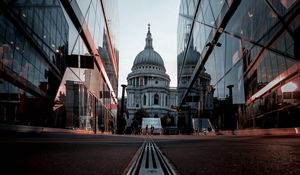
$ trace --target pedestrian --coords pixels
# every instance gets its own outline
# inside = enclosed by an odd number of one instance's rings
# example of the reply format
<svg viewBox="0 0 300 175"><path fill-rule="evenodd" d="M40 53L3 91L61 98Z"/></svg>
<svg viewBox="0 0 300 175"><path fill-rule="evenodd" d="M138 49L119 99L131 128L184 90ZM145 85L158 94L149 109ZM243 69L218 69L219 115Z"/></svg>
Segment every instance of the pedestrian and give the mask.
<svg viewBox="0 0 300 175"><path fill-rule="evenodd" d="M154 130L154 126L152 124L151 126L151 135L153 135Z"/></svg>
<svg viewBox="0 0 300 175"><path fill-rule="evenodd" d="M144 134L148 135L148 125L146 125L146 126L145 130L146 128L146 133Z"/></svg>

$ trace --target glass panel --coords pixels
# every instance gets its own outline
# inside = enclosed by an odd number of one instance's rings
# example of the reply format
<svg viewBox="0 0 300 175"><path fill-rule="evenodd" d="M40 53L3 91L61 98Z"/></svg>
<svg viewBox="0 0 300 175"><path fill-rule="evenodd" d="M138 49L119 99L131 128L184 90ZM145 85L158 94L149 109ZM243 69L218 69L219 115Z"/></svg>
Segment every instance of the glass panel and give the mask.
<svg viewBox="0 0 300 175"><path fill-rule="evenodd" d="M277 25L279 20L278 20L276 16L275 17L271 10L264 1L254 1L256 2L248 1L241 1L241 3L231 19L230 20L225 30L231 33L233 33L237 35L241 35L249 40L256 42L260 40L266 35L268 36L269 31L276 23ZM256 26L264 26L263 28Z"/></svg>
<svg viewBox="0 0 300 175"><path fill-rule="evenodd" d="M22 58L21 54L19 52L15 51L14 55L13 64L13 70L17 73L21 72Z"/></svg>
<svg viewBox="0 0 300 175"><path fill-rule="evenodd" d="M226 96L227 95L229 94L225 93L225 88L224 79L221 79L221 81L219 81L217 85L218 97L220 99L224 99Z"/></svg>
<svg viewBox="0 0 300 175"><path fill-rule="evenodd" d="M192 18L194 14L196 9L197 3L198 0L193 0L191 1L180 1L182 2L180 6L180 13L184 15Z"/></svg>
<svg viewBox="0 0 300 175"><path fill-rule="evenodd" d="M212 0L214 1L209 1L210 4L212 9L213 14L215 19L217 19L217 17L218 17L221 10L225 3L225 0Z"/></svg>
<svg viewBox="0 0 300 175"><path fill-rule="evenodd" d="M289 8L293 6L293 4L298 0L276 0L274 1L270 1L273 5L278 13L282 16L286 14L287 13Z"/></svg>
<svg viewBox="0 0 300 175"><path fill-rule="evenodd" d="M225 68L226 67L225 71L227 72L240 58L241 57L240 50L241 50L240 45L240 40L229 35L225 35L226 37L226 51L225 49L226 55L225 54L226 64Z"/></svg>
<svg viewBox="0 0 300 175"><path fill-rule="evenodd" d="M211 76L211 85L215 85L217 81L216 78L216 65L215 61L214 54L211 54L205 65L206 72Z"/></svg>
<svg viewBox="0 0 300 175"><path fill-rule="evenodd" d="M225 71L225 61L226 57L224 57L225 55L225 47L223 46L219 47L215 47L214 51L213 52L215 58L216 68L216 79L218 82L220 78L224 75ZM224 36L226 35L222 35L220 39L219 40L220 43L225 43L224 40L225 42Z"/></svg>
<svg viewBox="0 0 300 175"><path fill-rule="evenodd" d="M77 3L80 8L81 11L84 16L85 16L90 6L91 0L86 1L76 0Z"/></svg>
<svg viewBox="0 0 300 175"><path fill-rule="evenodd" d="M28 62L24 59L21 64L22 68L19 75L26 79L27 79L28 69Z"/></svg>
<svg viewBox="0 0 300 175"><path fill-rule="evenodd" d="M10 68L12 67L14 48L9 44L5 44L2 46L3 50L2 61L4 65Z"/></svg>
<svg viewBox="0 0 300 175"><path fill-rule="evenodd" d="M204 24L211 27L211 28L215 28L216 24L215 26L215 19L212 13L210 6L209 6L205 9L204 10ZM208 35L208 33L205 34Z"/></svg>

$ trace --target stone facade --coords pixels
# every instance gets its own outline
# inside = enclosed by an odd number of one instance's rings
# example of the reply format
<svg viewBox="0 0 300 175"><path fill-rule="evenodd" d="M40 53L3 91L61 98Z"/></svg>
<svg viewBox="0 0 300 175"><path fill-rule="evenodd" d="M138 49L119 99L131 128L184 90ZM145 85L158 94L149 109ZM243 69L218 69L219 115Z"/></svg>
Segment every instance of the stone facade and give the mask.
<svg viewBox="0 0 300 175"><path fill-rule="evenodd" d="M150 31L150 26L149 24L146 40L146 45L143 51L138 54L135 59L132 68L132 72L128 74L127 80L128 84L127 89L127 101L128 119L132 120L136 111L142 108L146 110L150 117L159 118L163 117L171 112L171 106L177 106L177 98L172 98L177 92L173 90L170 90L169 83L170 85L170 80L169 76L166 72L163 60L159 54L153 49L152 42L152 37Z"/></svg>

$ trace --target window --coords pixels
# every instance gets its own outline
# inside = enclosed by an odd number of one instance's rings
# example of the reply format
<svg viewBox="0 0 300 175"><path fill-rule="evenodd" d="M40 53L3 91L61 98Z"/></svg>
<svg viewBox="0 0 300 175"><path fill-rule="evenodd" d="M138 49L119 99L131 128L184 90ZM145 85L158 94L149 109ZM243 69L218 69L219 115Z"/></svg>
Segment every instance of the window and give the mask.
<svg viewBox="0 0 300 175"><path fill-rule="evenodd" d="M140 86L143 86L144 85L143 78L140 78Z"/></svg>
<svg viewBox="0 0 300 175"><path fill-rule="evenodd" d="M160 95L156 94L154 96L154 104L157 105L159 104L159 96Z"/></svg>
<svg viewBox="0 0 300 175"><path fill-rule="evenodd" d="M165 106L167 106L168 98L169 97L165 96Z"/></svg>
<svg viewBox="0 0 300 175"><path fill-rule="evenodd" d="M143 105L146 105L146 95L144 95L143 98Z"/></svg>

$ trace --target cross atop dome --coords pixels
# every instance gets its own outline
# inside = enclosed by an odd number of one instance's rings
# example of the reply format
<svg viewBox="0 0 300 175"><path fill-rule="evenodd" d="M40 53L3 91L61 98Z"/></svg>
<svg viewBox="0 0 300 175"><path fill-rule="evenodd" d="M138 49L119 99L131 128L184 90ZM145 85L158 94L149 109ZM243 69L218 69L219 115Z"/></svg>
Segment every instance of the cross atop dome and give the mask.
<svg viewBox="0 0 300 175"><path fill-rule="evenodd" d="M151 26L149 22L148 24L148 32L150 32L150 26Z"/></svg>

